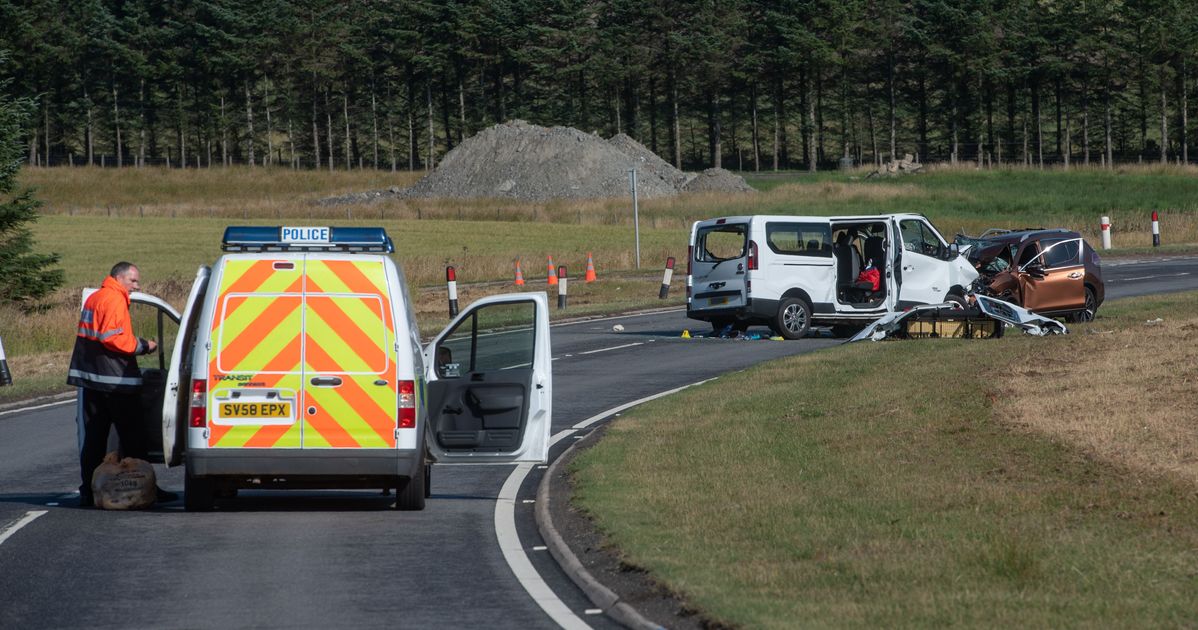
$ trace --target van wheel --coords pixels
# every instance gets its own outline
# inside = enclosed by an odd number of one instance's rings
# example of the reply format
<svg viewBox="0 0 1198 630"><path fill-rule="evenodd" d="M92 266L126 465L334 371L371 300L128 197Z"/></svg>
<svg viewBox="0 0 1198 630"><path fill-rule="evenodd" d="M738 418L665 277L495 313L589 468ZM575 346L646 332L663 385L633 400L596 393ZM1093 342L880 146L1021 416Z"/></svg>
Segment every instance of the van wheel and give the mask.
<svg viewBox="0 0 1198 630"><path fill-rule="evenodd" d="M401 478L397 486L395 509L402 511L422 511L425 507L427 470L427 466L422 463L416 467L417 474L405 480ZM423 453L419 459L423 463Z"/></svg>
<svg viewBox="0 0 1198 630"><path fill-rule="evenodd" d="M782 301L776 314L773 328L782 337L789 340L799 339L806 335L810 327L812 314L812 308L803 298L787 298Z"/></svg>
<svg viewBox="0 0 1198 630"><path fill-rule="evenodd" d="M199 512L211 511L214 507L216 488L215 481L209 477L200 477L192 475L189 468L185 473L184 488L184 511Z"/></svg>
<svg viewBox="0 0 1198 630"><path fill-rule="evenodd" d="M424 464L424 494L425 498L431 497L431 464Z"/></svg>

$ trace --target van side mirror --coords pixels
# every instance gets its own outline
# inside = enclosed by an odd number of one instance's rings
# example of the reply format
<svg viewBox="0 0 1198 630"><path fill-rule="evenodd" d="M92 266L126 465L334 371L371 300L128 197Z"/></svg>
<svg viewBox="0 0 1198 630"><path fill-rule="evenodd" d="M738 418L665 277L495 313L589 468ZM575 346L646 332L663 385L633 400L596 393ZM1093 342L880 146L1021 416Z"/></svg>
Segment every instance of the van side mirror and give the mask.
<svg viewBox="0 0 1198 630"><path fill-rule="evenodd" d="M950 258L955 258L959 257L960 253L960 246L956 243L950 243L949 248Z"/></svg>

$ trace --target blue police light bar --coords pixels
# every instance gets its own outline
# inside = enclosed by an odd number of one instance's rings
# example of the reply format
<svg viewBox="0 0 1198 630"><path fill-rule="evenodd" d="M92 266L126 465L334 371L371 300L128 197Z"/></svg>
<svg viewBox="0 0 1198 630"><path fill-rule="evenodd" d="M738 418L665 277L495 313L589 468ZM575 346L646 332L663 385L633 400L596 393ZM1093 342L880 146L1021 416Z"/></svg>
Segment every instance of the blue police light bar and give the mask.
<svg viewBox="0 0 1198 630"><path fill-rule="evenodd" d="M393 243L383 227L276 226L231 226L226 228L222 241L222 250L229 252L288 251L324 251L392 253L394 249Z"/></svg>

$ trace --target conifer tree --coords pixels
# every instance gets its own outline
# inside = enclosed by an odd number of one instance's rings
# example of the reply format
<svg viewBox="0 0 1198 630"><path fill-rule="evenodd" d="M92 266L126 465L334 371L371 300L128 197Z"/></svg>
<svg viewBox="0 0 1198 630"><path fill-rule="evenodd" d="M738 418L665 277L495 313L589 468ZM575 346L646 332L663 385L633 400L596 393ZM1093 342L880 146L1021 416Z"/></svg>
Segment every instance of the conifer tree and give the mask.
<svg viewBox="0 0 1198 630"><path fill-rule="evenodd" d="M0 303L17 303L30 307L63 283L62 270L52 268L59 260L58 254L34 254L32 234L28 225L37 219L36 210L40 204L34 197L32 190L18 187L17 176L23 159L24 147L23 136L26 123L33 104L29 99L13 98L6 93L11 80L4 79L0 81ZM7 63L8 54L0 50L0 72Z"/></svg>

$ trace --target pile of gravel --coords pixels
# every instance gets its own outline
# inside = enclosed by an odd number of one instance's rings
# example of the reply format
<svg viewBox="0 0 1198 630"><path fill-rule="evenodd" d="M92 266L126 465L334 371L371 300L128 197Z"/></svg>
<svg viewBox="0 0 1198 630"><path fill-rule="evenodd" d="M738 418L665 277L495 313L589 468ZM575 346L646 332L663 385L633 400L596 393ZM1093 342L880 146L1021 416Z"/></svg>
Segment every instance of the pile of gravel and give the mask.
<svg viewBox="0 0 1198 630"><path fill-rule="evenodd" d="M369 202L387 198L499 198L529 201L622 197L629 195L629 169L637 168L638 196L645 198L672 196L684 191L719 192L753 191L741 177L722 169L710 169L698 175L682 172L627 135L619 134L608 140L567 127L543 127L518 120L488 128L467 139L447 154L435 170L407 189L395 188L357 193L323 199L316 203L323 205Z"/></svg>
<svg viewBox="0 0 1198 630"><path fill-rule="evenodd" d="M404 192L404 196L460 198L486 197L538 201L554 199L601 198L628 195L629 171L637 161L601 138L567 127L546 128L517 120L489 128L468 139L448 153L436 169ZM638 177L638 193L645 198L675 195L678 188L658 175L647 173Z"/></svg>
<svg viewBox="0 0 1198 630"><path fill-rule="evenodd" d="M620 133L608 140L608 143L632 159L638 171L638 180L650 175L661 178L679 190L683 189L687 183L693 179L696 175L683 172L661 158L655 153L626 134Z"/></svg>
<svg viewBox="0 0 1198 630"><path fill-rule="evenodd" d="M701 172L686 184L683 190L687 192L717 192L750 193L756 191L740 176L721 168L711 168Z"/></svg>

